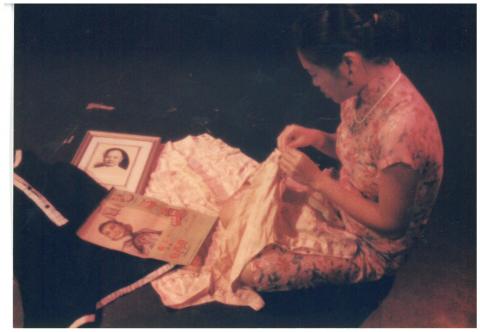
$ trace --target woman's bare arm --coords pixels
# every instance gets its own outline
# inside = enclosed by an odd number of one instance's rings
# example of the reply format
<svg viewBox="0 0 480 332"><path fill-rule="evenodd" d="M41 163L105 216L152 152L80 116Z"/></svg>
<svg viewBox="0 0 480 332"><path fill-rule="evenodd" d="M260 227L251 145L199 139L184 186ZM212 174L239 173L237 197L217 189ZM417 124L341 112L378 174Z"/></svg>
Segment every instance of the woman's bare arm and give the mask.
<svg viewBox="0 0 480 332"><path fill-rule="evenodd" d="M325 177L314 181L312 187L321 192L329 199L354 218L366 226L373 229L382 234L395 237L402 234L405 230L411 217L411 211L414 201L415 191L417 183L417 173L407 165L403 164L395 164L381 171L379 182L379 199L378 203L372 201L349 191L344 188L334 179Z"/></svg>
<svg viewBox="0 0 480 332"><path fill-rule="evenodd" d="M336 134L334 133L329 133L321 131L324 137L323 142L319 141L317 144L313 144L313 147L325 154L334 159L338 159L337 155L336 154Z"/></svg>
<svg viewBox="0 0 480 332"><path fill-rule="evenodd" d="M290 150L281 157L280 166L287 174L297 181L309 186L312 190L320 192L340 208L364 225L377 231L387 236L395 237L403 234L411 217L411 209L413 205L418 178L417 172L407 165L399 163L388 167L381 171L379 182L379 201L375 202L345 188L336 180L323 174L313 162L304 154L296 150Z"/></svg>

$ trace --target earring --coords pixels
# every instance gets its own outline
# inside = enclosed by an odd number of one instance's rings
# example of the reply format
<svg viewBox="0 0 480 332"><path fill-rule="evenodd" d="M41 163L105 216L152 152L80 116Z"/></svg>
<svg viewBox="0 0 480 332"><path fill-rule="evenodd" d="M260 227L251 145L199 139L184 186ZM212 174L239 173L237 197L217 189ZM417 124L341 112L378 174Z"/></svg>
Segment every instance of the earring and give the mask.
<svg viewBox="0 0 480 332"><path fill-rule="evenodd" d="M353 83L350 78L347 82L347 86L349 86L349 87L353 85ZM351 68L349 68L348 76L351 78L352 74L352 72ZM350 67L350 63L349 66Z"/></svg>

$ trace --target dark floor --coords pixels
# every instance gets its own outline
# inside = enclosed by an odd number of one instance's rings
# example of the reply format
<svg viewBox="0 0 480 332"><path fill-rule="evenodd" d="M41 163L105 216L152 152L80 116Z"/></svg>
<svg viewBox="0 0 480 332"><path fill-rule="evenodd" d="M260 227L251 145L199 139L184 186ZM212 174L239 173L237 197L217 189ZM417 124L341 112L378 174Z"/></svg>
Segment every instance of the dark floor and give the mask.
<svg viewBox="0 0 480 332"><path fill-rule="evenodd" d="M134 6L47 6L17 5L15 12L15 83L14 146L32 149L48 160L69 160L87 128L161 136L166 141L206 132L227 142L260 161L274 148L276 136L285 125L293 122L334 131L339 119L337 108L314 89L298 63L288 41L288 26L300 7L287 5L265 6ZM413 46L409 53L400 54L397 61L423 94L437 114L445 144L445 179L425 238L413 252L410 260L397 276L391 291L383 303L362 325L370 327L476 327L476 108L475 5L453 5L407 6L396 7L412 20ZM144 310L160 304L147 285L141 290L117 301L104 310L103 326L168 326L154 319L155 312ZM114 113L87 112L83 109L88 102L100 102L116 106ZM76 137L72 144L61 147L62 139L73 131ZM330 162L315 154L318 161L324 165ZM341 316L335 325L343 326Z"/></svg>

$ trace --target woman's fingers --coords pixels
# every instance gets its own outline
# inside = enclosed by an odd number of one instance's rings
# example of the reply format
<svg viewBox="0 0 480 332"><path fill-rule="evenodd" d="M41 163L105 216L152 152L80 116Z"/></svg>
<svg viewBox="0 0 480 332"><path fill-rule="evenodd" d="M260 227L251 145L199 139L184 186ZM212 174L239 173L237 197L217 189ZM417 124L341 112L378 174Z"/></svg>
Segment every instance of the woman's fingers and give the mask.
<svg viewBox="0 0 480 332"><path fill-rule="evenodd" d="M288 175L290 175L293 171L295 168L295 164L289 160L282 157L279 160L279 165L280 169Z"/></svg>
<svg viewBox="0 0 480 332"><path fill-rule="evenodd" d="M311 191L309 190L311 189L307 186L296 181L290 177L286 177L283 183L285 186L287 188L293 191L299 193L303 193Z"/></svg>
<svg viewBox="0 0 480 332"><path fill-rule="evenodd" d="M294 177L298 177L299 173L301 173L301 169L302 153L296 150L292 149L286 149L281 155L279 161L279 168L289 176Z"/></svg>
<svg viewBox="0 0 480 332"><path fill-rule="evenodd" d="M282 150L286 148L287 144L290 140L292 140L294 130L294 126L292 125L290 125L286 127L278 137L277 140L277 145L280 150Z"/></svg>
<svg viewBox="0 0 480 332"><path fill-rule="evenodd" d="M281 157L282 160L286 160L293 164L298 164L301 160L304 155L303 153L295 149L291 148L287 148L282 152Z"/></svg>
<svg viewBox="0 0 480 332"><path fill-rule="evenodd" d="M287 149L283 151L280 157L280 163L281 167L284 166L285 166L286 169L294 169L298 164L298 159L295 155L291 153L291 149Z"/></svg>
<svg viewBox="0 0 480 332"><path fill-rule="evenodd" d="M320 171L317 165L307 156L303 153L295 149L286 148L282 153L279 160L279 166L282 171L295 180L299 182L307 185L315 178L316 174Z"/></svg>
<svg viewBox="0 0 480 332"><path fill-rule="evenodd" d="M294 148L301 147L307 145L306 142L307 129L303 127L296 125L288 125L277 138L277 146L281 151L287 148Z"/></svg>

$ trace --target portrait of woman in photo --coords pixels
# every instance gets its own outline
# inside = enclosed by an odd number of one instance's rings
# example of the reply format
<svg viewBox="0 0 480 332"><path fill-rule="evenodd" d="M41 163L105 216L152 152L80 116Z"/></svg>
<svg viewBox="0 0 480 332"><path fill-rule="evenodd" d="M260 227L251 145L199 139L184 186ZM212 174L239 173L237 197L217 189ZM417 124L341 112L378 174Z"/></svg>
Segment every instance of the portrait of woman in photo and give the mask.
<svg viewBox="0 0 480 332"><path fill-rule="evenodd" d="M96 163L91 167L89 168L88 173L98 181L103 184L116 185L124 185L128 174L128 169L130 162L128 154L125 150L117 147L105 149L102 155L102 161Z"/></svg>

